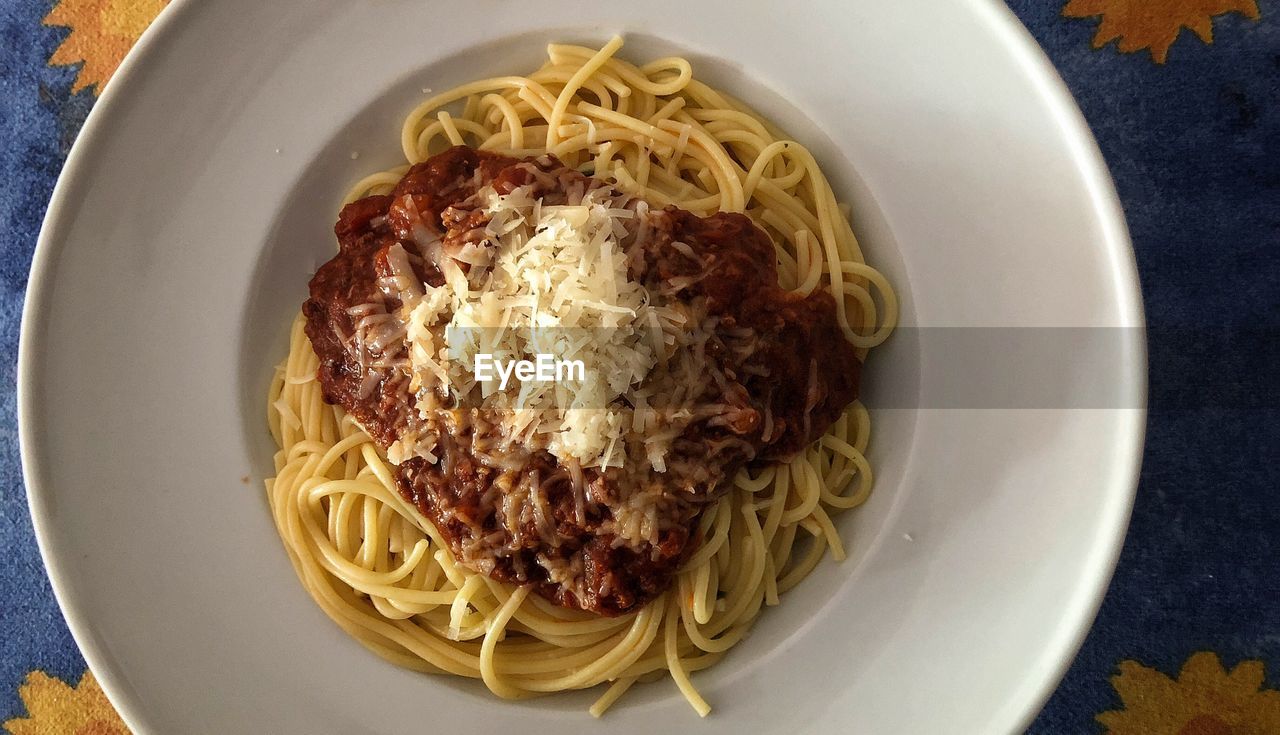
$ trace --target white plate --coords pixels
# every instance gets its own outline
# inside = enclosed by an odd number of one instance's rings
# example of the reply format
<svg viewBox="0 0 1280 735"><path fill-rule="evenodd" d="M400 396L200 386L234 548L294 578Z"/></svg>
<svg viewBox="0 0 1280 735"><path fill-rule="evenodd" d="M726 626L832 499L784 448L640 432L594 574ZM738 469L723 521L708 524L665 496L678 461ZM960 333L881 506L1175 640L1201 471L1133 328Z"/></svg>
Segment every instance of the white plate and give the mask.
<svg viewBox="0 0 1280 735"><path fill-rule="evenodd" d="M1098 151L1061 81L1007 8L988 0L736 4L732 10L682 0L512 3L499 0L270 3L177 2L142 39L89 118L55 192L32 268L20 357L21 438L32 512L54 588L84 654L127 721L139 733L626 732L1010 732L1025 725L1059 679L1093 617L1117 556L1132 499L1142 440L1145 362L1139 294L1122 215ZM1125 327L1120 358L1100 367L1081 357L1058 365L1065 382L1100 380L1118 391L1106 407L968 410L929 408L929 397L953 373L932 332L904 329L872 357L867 374L877 486L867 507L839 519L852 559L825 563L717 667L694 678L716 711L700 723L669 682L637 687L599 724L587 717L584 693L517 703L495 700L474 683L401 671L369 654L326 619L299 586L272 525L261 486L271 451L261 403L270 366L284 354L287 327L314 267L334 250L330 226L341 192L361 174L398 162L400 120L428 88L533 67L548 40L598 42L617 30L629 35L624 55L637 60L676 50L690 55L699 76L745 97L813 148L853 212L869 258L898 285L907 325ZM1012 353L993 351L990 373L1017 384L1027 377Z"/></svg>

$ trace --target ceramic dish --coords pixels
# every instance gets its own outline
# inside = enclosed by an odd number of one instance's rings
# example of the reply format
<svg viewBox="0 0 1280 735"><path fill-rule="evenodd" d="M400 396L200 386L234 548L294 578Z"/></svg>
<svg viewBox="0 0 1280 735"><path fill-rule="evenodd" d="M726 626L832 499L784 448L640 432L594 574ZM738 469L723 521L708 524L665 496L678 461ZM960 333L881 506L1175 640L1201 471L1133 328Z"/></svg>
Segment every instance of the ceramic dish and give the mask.
<svg viewBox="0 0 1280 735"><path fill-rule="evenodd" d="M1145 363L1140 297L1123 217L1099 152L1066 89L1022 26L995 0L736 4L733 10L684 2L411 3L178 1L145 34L89 117L54 194L33 266L23 325L19 383L24 468L42 553L72 631L113 702L137 733L580 732L1013 732L1025 727L1060 678L1092 620L1113 568L1131 507L1142 445ZM765 611L749 639L695 681L716 711L700 722L668 681L637 687L598 723L585 713L591 692L512 702L495 699L478 684L402 671L367 653L321 613L299 586L268 513L262 480L272 472L262 398L311 272L333 252L332 216L345 189L362 174L401 162L397 127L426 89L533 67L550 40L598 44L617 31L628 38L622 55L639 60L679 51L700 77L745 99L811 147L852 211L868 259L888 275L902 299L902 327L869 363L863 380L875 427L870 457L879 474L871 501L839 521L850 559L824 563L778 607ZM1036 371L1018 350L989 350L977 376L1027 397L1048 379L1058 390L1042 402L956 401L954 352L943 328L1080 328L1119 335L1109 355L1080 352ZM1107 400L1075 400L1099 382L1108 387Z"/></svg>

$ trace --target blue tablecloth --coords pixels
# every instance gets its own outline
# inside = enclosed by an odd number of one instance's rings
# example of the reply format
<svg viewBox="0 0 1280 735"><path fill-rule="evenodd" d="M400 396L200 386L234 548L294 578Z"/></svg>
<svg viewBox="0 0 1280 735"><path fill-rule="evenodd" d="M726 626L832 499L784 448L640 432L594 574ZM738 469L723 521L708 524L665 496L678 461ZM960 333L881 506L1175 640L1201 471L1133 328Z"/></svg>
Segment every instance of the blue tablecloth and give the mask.
<svg viewBox="0 0 1280 735"><path fill-rule="evenodd" d="M1182 734L1280 733L1280 570L1280 295L1280 0L1011 0L1011 6L1047 51L1079 101L1117 181L1135 243L1151 333L1152 405L1144 467L1133 522L1115 578L1096 623L1068 676L1031 729L1035 733L1105 732ZM0 352L0 545L0 721L10 733L124 733L124 729L87 671L49 590L28 517L17 446L14 379L21 304L38 227L65 155L101 86L165 0L0 0L0 246ZM940 661L961 676L981 676L960 661Z"/></svg>

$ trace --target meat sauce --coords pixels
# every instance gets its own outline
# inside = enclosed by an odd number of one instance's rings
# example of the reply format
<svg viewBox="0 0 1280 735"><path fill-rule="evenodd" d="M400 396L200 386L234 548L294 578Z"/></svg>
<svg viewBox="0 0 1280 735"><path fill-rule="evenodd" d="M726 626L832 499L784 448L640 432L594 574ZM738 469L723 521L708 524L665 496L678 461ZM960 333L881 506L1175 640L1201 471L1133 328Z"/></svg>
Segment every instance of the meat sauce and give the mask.
<svg viewBox="0 0 1280 735"><path fill-rule="evenodd" d="M635 481L635 472L566 467L546 451L530 451L520 458L518 472L544 491L555 543L547 543L533 526L514 536L501 522L502 498L512 485L512 471L479 460L477 414L454 410L454 430L440 433L435 462L412 456L395 468L399 492L435 524L461 562L496 579L527 585L556 604L606 615L626 614L661 594L696 542L693 531L704 508L726 492L734 474L745 465L787 459L822 434L857 395L860 361L837 323L834 299L824 291L802 296L779 287L773 246L767 235L742 214L718 213L704 218L669 206L647 214L652 230L629 254L629 277L654 290L699 305L717 326L706 355L724 377L714 400L734 409L716 419L692 421L671 445L672 463L699 471L644 472L641 481L663 484L662 510L670 521L655 542L621 543L609 529L622 483ZM483 212L456 207L486 184L502 194L533 183L531 164L571 186L586 178L552 158L518 159L458 146L411 167L389 196L369 196L343 207L335 227L340 252L316 272L303 308L307 334L320 360L317 376L326 400L351 413L382 448L392 445L415 420L408 373L393 362L371 374L352 346L360 306L374 303L392 314L401 304L378 289L379 279L388 276L389 249L402 246L417 277L435 287L445 280L419 245L422 226L430 228L446 253L474 237ZM749 351L724 347L744 334L752 335ZM582 507L574 482L587 484L589 501ZM500 553L476 554L480 540Z"/></svg>

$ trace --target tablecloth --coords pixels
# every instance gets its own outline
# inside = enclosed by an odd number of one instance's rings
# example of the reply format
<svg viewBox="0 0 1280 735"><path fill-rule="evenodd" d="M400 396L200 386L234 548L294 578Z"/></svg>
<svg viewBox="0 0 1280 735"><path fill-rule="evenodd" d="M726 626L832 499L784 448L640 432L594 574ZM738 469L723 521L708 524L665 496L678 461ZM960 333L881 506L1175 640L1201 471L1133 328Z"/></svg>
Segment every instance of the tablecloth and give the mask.
<svg viewBox="0 0 1280 735"><path fill-rule="evenodd" d="M1115 178L1133 236L1150 329L1152 407L1142 474L1133 520L1117 571L1093 629L1065 679L1028 732L1199 735L1280 733L1280 396L1280 83L1280 0L1010 0L1010 5L1048 53L1081 105ZM12 735L104 735L128 732L86 668L55 604L33 537L20 470L15 413L15 363L22 299L38 228L61 165L98 92L166 0L0 0L0 354L0 642L0 723ZM938 661L962 676L982 676L959 661Z"/></svg>

